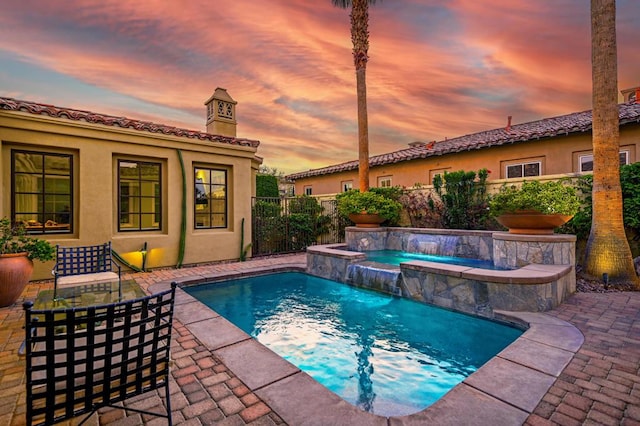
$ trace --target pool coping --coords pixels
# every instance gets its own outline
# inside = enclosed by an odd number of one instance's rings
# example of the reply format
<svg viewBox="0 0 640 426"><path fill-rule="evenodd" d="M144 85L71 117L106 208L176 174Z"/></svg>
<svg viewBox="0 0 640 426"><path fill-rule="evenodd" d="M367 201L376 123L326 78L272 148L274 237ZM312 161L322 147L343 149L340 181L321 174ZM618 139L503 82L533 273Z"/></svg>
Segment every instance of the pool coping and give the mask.
<svg viewBox="0 0 640 426"><path fill-rule="evenodd" d="M542 313L495 311L496 319L527 329L519 338L429 407L412 415L385 417L365 412L345 401L296 367L254 339L227 320L185 292L181 287L254 275L279 272L305 272L305 265L297 263L272 267L260 267L235 273L223 272L177 279L179 286L176 290L175 317L206 347L215 355L251 390L267 404L287 423L293 425L317 425L338 424L361 425L419 425L431 423L442 425L476 424L507 425L522 425L581 346L584 340L582 333L570 323ZM148 288L153 293L169 288L170 280L154 284Z"/></svg>

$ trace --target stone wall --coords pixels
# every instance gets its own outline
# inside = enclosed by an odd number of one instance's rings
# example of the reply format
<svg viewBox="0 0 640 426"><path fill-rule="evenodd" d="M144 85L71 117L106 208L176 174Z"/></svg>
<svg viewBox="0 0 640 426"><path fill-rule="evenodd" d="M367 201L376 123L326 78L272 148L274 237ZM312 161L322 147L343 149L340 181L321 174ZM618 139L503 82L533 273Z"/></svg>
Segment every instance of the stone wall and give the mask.
<svg viewBox="0 0 640 426"><path fill-rule="evenodd" d="M349 250L359 251L388 250L396 250L414 253L443 255L484 260L492 260L493 250L492 231L474 231L416 228L361 228L351 227L346 230L346 244Z"/></svg>
<svg viewBox="0 0 640 426"><path fill-rule="evenodd" d="M356 251L381 250L385 249L473 258L493 261L495 265L509 270L493 270L423 261L402 262L400 266L401 274L397 283L380 285L378 290L451 309L482 316L493 317L493 310L544 312L556 307L575 291L575 235L522 235L503 232L445 230L405 228L352 228L347 228L345 245L314 246L307 249L307 270L310 274L342 282L348 282L349 264L367 264L365 255ZM372 288L356 280L350 284ZM391 271L398 267L388 266Z"/></svg>

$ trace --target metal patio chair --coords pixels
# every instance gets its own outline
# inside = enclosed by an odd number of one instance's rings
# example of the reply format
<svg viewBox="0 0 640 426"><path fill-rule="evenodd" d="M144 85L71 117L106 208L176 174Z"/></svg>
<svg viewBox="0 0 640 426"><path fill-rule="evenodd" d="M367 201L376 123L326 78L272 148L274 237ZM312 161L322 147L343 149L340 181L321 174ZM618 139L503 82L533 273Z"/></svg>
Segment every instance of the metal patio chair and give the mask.
<svg viewBox="0 0 640 426"><path fill-rule="evenodd" d="M32 302L24 302L26 339L25 343L27 404L26 413L27 425L48 425L89 413L80 424L84 423L97 409L104 407L113 407L166 418L172 425L169 386L170 345L176 283L171 283L171 289L157 294L117 303L78 308L34 310ZM152 390L165 388L165 402L166 414L131 408L124 404L125 400ZM113 405L121 401L123 406Z"/></svg>
<svg viewBox="0 0 640 426"><path fill-rule="evenodd" d="M121 267L113 259L111 241L103 244L86 246L67 247L56 245L56 262L52 271L54 278L54 298L56 298L58 288L78 285L83 284L117 282L119 291L121 291Z"/></svg>

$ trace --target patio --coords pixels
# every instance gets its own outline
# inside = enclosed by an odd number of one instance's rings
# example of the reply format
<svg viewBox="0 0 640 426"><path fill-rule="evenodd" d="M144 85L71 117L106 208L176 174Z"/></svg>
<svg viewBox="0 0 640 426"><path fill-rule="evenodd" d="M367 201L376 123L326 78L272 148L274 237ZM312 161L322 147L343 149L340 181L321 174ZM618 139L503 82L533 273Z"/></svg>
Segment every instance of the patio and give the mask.
<svg viewBox="0 0 640 426"><path fill-rule="evenodd" d="M585 342L576 355L548 391L526 423L532 425L559 424L565 425L582 424L640 425L640 379L638 375L640 362L640 293L579 293L557 308L547 314L572 323L585 335ZM282 419L253 393L199 341L178 321L174 320L172 383L171 389L174 424L267 425L285 424ZM0 311L0 424L20 425L25 423L24 361L16 354L24 337L22 300L34 300L39 291L53 288L53 281L30 283L16 304ZM248 272L257 269L268 269L276 265L304 265L306 261L305 253L236 263L226 263L186 268L178 270L170 269L127 275L125 279L134 278L145 291L152 284L174 280L180 281L223 274ZM126 417L123 410L107 409L101 411L99 417L94 415L87 424L104 425L165 424L165 420L155 418L143 419L135 412ZM151 392L140 398L129 400L129 404L147 409L163 405L157 393ZM308 424L314 424L313 419L308 419Z"/></svg>

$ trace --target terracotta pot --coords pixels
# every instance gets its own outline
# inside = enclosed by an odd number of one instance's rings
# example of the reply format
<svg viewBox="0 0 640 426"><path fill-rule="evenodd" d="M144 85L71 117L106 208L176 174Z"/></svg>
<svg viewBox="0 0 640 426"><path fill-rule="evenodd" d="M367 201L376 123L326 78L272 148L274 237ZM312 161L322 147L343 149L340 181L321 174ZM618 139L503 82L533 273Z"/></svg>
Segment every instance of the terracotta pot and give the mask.
<svg viewBox="0 0 640 426"><path fill-rule="evenodd" d="M527 211L523 212L517 212L510 214L504 214L495 218L502 225L509 228L509 233L518 234L534 234L538 235L545 234L553 234L554 229L568 222L572 217L571 215L549 214L543 214L538 212Z"/></svg>
<svg viewBox="0 0 640 426"><path fill-rule="evenodd" d="M23 253L7 254L0 255L0 307L5 307L14 303L21 294L31 277L33 270L33 262L27 256L27 252Z"/></svg>
<svg viewBox="0 0 640 426"><path fill-rule="evenodd" d="M384 219L377 214L349 214L349 219L356 224L356 227L369 228L374 228L379 227L380 224L384 222Z"/></svg>

